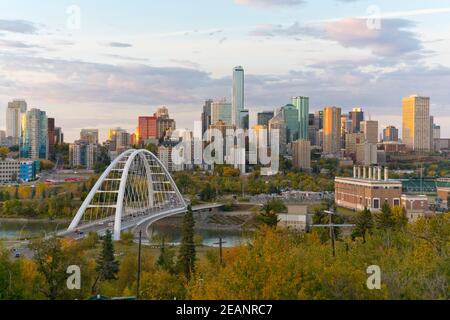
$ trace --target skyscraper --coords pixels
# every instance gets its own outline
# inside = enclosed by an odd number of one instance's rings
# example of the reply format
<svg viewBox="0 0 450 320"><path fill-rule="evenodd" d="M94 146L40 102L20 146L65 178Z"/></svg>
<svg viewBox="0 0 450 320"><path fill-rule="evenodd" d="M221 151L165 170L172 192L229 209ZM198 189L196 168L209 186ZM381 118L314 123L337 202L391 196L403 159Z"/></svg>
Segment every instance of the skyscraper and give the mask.
<svg viewBox="0 0 450 320"><path fill-rule="evenodd" d="M338 154L341 148L341 137L340 133L341 117L341 108L334 107L325 107L323 114L323 152L326 154L330 154L334 155Z"/></svg>
<svg viewBox="0 0 450 320"><path fill-rule="evenodd" d="M22 134L22 126L26 116L27 109L27 105L26 101L22 100L14 100L8 103L6 113L6 136L12 138L14 144L18 144Z"/></svg>
<svg viewBox="0 0 450 320"><path fill-rule="evenodd" d="M287 143L291 143L292 142L298 140L299 134L298 110L293 104L288 104L281 108L281 109L286 127L287 132L286 130Z"/></svg>
<svg viewBox="0 0 450 320"><path fill-rule="evenodd" d="M158 138L157 117L155 116L142 116L138 118L138 126L137 139L139 144L145 144L147 140L152 139L156 140Z"/></svg>
<svg viewBox="0 0 450 320"><path fill-rule="evenodd" d="M54 160L55 160L55 147L56 143L55 126L55 119L53 118L49 118L47 119L48 123L47 125L48 147L48 155L49 159Z"/></svg>
<svg viewBox="0 0 450 320"><path fill-rule="evenodd" d="M402 105L403 118L402 123L402 131L403 141L409 150L423 152L427 152L431 150L430 141L431 130L430 121L430 98L414 95L412 96L403 98Z"/></svg>
<svg viewBox="0 0 450 320"><path fill-rule="evenodd" d="M370 120L366 120L368 121L362 121L360 124L360 131L364 133L365 141L371 144L377 144L378 140L378 121Z"/></svg>
<svg viewBox="0 0 450 320"><path fill-rule="evenodd" d="M232 122L231 124L239 128L240 119L240 111L244 109L244 98L245 100L244 91L245 87L244 86L244 80L245 76L243 67L239 66L233 69L233 81L232 104Z"/></svg>
<svg viewBox="0 0 450 320"><path fill-rule="evenodd" d="M292 146L293 164L295 168L306 169L311 169L311 142L308 140L301 139L294 142L293 142Z"/></svg>
<svg viewBox="0 0 450 320"><path fill-rule="evenodd" d="M225 98L218 101L214 101L212 104L211 111L212 115L211 116L211 124L213 125L217 122L219 121L223 121L226 125L232 125L233 120L232 115L232 104L228 103Z"/></svg>
<svg viewBox="0 0 450 320"><path fill-rule="evenodd" d="M257 114L257 125L262 126L268 126L269 122L274 116L274 112L270 111L265 111Z"/></svg>
<svg viewBox="0 0 450 320"><path fill-rule="evenodd" d="M362 109L363 108L353 108L351 112L349 113L349 117L352 122L352 133L355 133L360 132L361 128L360 129L360 124L363 120L364 122L364 113Z"/></svg>
<svg viewBox="0 0 450 320"><path fill-rule="evenodd" d="M275 136L274 134L274 130L278 130L279 134L279 142L278 140L279 151L280 155L285 155L287 151L287 135L286 137L287 129L282 110L278 110L275 114L273 118L269 121L269 128L270 138L269 142L272 143L271 139Z"/></svg>
<svg viewBox="0 0 450 320"><path fill-rule="evenodd" d="M110 151L113 151L122 152L126 150L130 147L130 134L125 130L119 127L118 128L114 128L109 130L108 135L108 139L110 142Z"/></svg>
<svg viewBox="0 0 450 320"><path fill-rule="evenodd" d="M69 162L71 166L76 167L80 167L78 166L84 167L89 170L95 169L93 168L97 159L97 155L98 145L94 143L91 143L87 140L79 140L69 145Z"/></svg>
<svg viewBox="0 0 450 320"><path fill-rule="evenodd" d="M213 100L211 99L207 99L209 100L206 100L203 107L202 118L202 137L208 129L209 127L212 123L211 119L212 115L212 109L211 111Z"/></svg>
<svg viewBox="0 0 450 320"><path fill-rule="evenodd" d="M239 126L237 126L241 129L248 130L249 128L249 110L242 110L240 111L239 122Z"/></svg>
<svg viewBox="0 0 450 320"><path fill-rule="evenodd" d="M25 158L36 159L48 159L48 119L45 112L38 109L32 109L26 113L25 121L24 119L23 124L23 129L22 142L20 150L21 157Z"/></svg>
<svg viewBox="0 0 450 320"><path fill-rule="evenodd" d="M86 141L92 144L98 144L99 140L99 130L97 129L82 129L80 133L80 140Z"/></svg>
<svg viewBox="0 0 450 320"><path fill-rule="evenodd" d="M397 142L399 139L399 130L394 126L387 126L383 131L383 141L392 142Z"/></svg>
<svg viewBox="0 0 450 320"><path fill-rule="evenodd" d="M308 130L309 124L309 97L297 96L299 97L293 97L292 100L292 105L293 105L297 108L298 112L299 132L299 139L303 139L305 140L309 139L309 134Z"/></svg>
<svg viewBox="0 0 450 320"><path fill-rule="evenodd" d="M176 130L176 124L175 120L170 118L168 109L165 107L160 107L155 114L157 118L157 134L158 138L161 142L165 137L168 131L172 131Z"/></svg>

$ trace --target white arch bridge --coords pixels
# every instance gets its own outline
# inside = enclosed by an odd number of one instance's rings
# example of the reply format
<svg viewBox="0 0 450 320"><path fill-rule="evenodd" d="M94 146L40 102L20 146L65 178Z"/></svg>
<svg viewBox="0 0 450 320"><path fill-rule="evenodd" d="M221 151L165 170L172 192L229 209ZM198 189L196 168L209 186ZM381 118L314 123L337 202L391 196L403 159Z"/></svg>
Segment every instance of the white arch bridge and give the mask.
<svg viewBox="0 0 450 320"><path fill-rule="evenodd" d="M95 232L102 235L109 229L113 231L114 240L120 240L122 230L130 230L147 229L150 224L167 217L187 212L187 204L168 171L160 160L153 154L146 150L136 150L132 149L126 151L114 160L101 176L96 183L84 201L67 230L58 234L60 236L67 236L78 239L91 232ZM193 210L201 210L210 209L222 206L218 204L194 207Z"/></svg>

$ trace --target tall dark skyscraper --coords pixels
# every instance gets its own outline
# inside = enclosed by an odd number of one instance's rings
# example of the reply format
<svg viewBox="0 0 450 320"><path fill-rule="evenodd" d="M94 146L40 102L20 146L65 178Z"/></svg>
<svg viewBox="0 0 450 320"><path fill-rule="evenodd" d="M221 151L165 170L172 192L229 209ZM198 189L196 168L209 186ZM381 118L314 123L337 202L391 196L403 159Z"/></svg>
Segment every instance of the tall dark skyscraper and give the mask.
<svg viewBox="0 0 450 320"><path fill-rule="evenodd" d="M48 125L47 124L48 138L48 150L49 158L52 160L56 159L55 158L55 146L56 142L55 125L55 119L53 118L49 118L47 119Z"/></svg>
<svg viewBox="0 0 450 320"><path fill-rule="evenodd" d="M352 133L356 133L361 132L361 122L364 121L364 113L362 109L363 108L353 108L353 109L349 114L349 118L352 122L351 129L352 127Z"/></svg>
<svg viewBox="0 0 450 320"><path fill-rule="evenodd" d="M257 114L257 124L260 125L268 126L269 125L269 121L274 117L274 112L270 111L265 111Z"/></svg>
<svg viewBox="0 0 450 320"><path fill-rule="evenodd" d="M202 136L206 132L211 124L212 112L212 108L213 100L209 99L210 100L206 100L204 106L203 105L202 120Z"/></svg>

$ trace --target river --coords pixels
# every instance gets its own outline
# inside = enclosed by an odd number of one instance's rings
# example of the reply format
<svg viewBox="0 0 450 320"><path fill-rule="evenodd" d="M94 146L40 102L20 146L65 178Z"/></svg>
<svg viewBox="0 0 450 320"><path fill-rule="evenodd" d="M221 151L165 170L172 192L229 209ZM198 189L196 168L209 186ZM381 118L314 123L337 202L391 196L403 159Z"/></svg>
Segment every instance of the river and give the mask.
<svg viewBox="0 0 450 320"><path fill-rule="evenodd" d="M204 246L219 247L219 243L221 237L224 245L222 246L227 248L234 247L247 242L248 237L247 233L240 230L232 230L210 229L195 229L195 235L201 236ZM163 236L166 242L176 245L180 243L182 236L182 230L181 226L161 226L156 224L156 225L150 227L152 238L152 242L156 244L161 242Z"/></svg>
<svg viewBox="0 0 450 320"><path fill-rule="evenodd" d="M67 223L61 223L46 221L18 220L10 220L0 219L0 240L11 240L36 237L45 235L45 233L55 232L55 230L62 230L67 227ZM222 230L213 228L211 229L203 229L195 230L195 234L201 236L203 241L204 246L218 247L219 238L222 238L224 247L233 247L246 242L247 236L243 231L237 230ZM177 245L181 240L182 234L181 226L176 226L173 225L169 226L155 224L151 229L153 238L152 242L156 244L164 237L166 242Z"/></svg>
<svg viewBox="0 0 450 320"><path fill-rule="evenodd" d="M53 232L64 229L69 224L48 221L36 220L37 221L29 220L14 220L0 219L0 240L11 240L21 238L29 238L44 235L47 233Z"/></svg>

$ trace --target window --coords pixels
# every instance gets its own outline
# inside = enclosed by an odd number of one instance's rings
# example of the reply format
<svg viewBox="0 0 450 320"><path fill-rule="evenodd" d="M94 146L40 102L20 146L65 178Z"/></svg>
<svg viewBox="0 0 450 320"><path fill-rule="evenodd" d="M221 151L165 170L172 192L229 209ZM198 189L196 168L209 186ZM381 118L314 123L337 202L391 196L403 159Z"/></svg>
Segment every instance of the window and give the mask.
<svg viewBox="0 0 450 320"><path fill-rule="evenodd" d="M400 206L400 199L395 199L393 200L394 206Z"/></svg>
<svg viewBox="0 0 450 320"><path fill-rule="evenodd" d="M373 199L373 208L375 209L379 209L380 207L380 199Z"/></svg>

